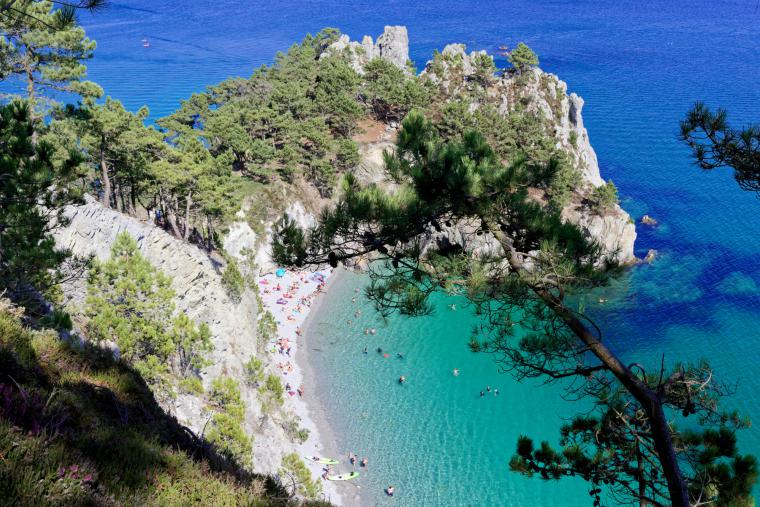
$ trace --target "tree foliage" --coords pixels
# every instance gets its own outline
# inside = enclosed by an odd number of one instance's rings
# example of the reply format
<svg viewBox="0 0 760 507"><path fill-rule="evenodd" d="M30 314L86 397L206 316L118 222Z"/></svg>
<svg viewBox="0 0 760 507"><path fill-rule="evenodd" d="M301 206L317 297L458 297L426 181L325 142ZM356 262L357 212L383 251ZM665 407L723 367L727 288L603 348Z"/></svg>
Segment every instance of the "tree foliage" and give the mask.
<svg viewBox="0 0 760 507"><path fill-rule="evenodd" d="M89 338L95 341L112 341L117 345L122 356L134 365L147 381L161 390L168 388L171 372L180 378L195 375L207 364L207 354L213 349L209 328L205 325L198 326L183 313L175 315L174 294L169 278L154 267L138 250L137 242L127 233L120 233L113 244L111 260L95 263L88 276L88 294L85 312L89 319L85 327Z"/></svg>
<svg viewBox="0 0 760 507"><path fill-rule="evenodd" d="M519 42L513 50L507 53L507 59L516 73L518 74L522 74L530 69L539 65L539 59L535 52L523 42Z"/></svg>
<svg viewBox="0 0 760 507"><path fill-rule="evenodd" d="M731 167L734 171L734 177L741 188L760 194L760 125L750 125L742 129L733 128L728 123L726 110L720 109L713 113L703 102L697 102L687 114L680 126L680 137L691 149L696 163L701 169L710 170L721 167Z"/></svg>
<svg viewBox="0 0 760 507"><path fill-rule="evenodd" d="M221 452L245 466L250 466L252 461L252 444L251 437L247 435L244 426L246 406L241 397L239 383L230 377L219 377L213 380L209 396L212 410L212 414L205 437L219 448Z"/></svg>
<svg viewBox="0 0 760 507"><path fill-rule="evenodd" d="M385 121L400 121L409 111L427 106L431 98L430 90L421 79L406 75L403 70L385 59L375 58L367 63L364 68L365 76L365 83L362 89L362 97L378 119Z"/></svg>
<svg viewBox="0 0 760 507"><path fill-rule="evenodd" d="M615 261L575 226L562 221L557 210L528 198L529 188L548 184L555 170L535 171L518 158L505 166L480 134L466 130L458 140L442 140L433 125L419 114L408 115L398 136L396 153L386 156L386 170L399 187L392 192L358 184L350 175L344 179L343 194L333 209L324 212L315 228L305 233L293 227L281 229L274 243L303 254L278 260L300 264L338 263L366 255L376 256L367 293L381 311L417 315L432 311L428 298L437 291L464 295L481 318L471 342L472 349L494 354L502 367L517 377L569 382L567 395L594 400L596 409L563 428L560 452L545 443L537 451L528 437L521 439L512 465L515 471L552 478L575 475L588 480L593 497L604 493L619 501L684 506L706 499L720 503L748 497L756 478L755 459L728 447L709 453L715 434L731 435L745 423L737 415L719 410L719 398L731 391L714 379L708 364L663 366L650 374L642 364L625 365L606 345L592 320L574 309L573 298L606 282L614 272Z"/></svg>
<svg viewBox="0 0 760 507"><path fill-rule="evenodd" d="M51 234L52 227L66 223L62 208L67 204L78 202L81 198L81 192L72 184L79 175L78 171L81 158L76 151L67 152L59 164L54 163L55 155L53 147L46 142L33 143L34 129L28 105L16 102L0 108L0 144L2 148L0 155L0 291L7 290L12 297L29 298L33 289L45 291L54 287L65 275L58 269L67 256L67 252L57 248Z"/></svg>
<svg viewBox="0 0 760 507"><path fill-rule="evenodd" d="M85 80L86 68L83 62L91 58L96 44L85 36L84 30L77 25L71 8L56 9L51 1L20 0L13 2L7 0L0 7L0 30L3 34L0 44L0 78L17 77L24 83L24 95L29 101L34 111L39 106L44 106L43 94L62 92L75 94L88 101L98 98L104 91L95 83Z"/></svg>

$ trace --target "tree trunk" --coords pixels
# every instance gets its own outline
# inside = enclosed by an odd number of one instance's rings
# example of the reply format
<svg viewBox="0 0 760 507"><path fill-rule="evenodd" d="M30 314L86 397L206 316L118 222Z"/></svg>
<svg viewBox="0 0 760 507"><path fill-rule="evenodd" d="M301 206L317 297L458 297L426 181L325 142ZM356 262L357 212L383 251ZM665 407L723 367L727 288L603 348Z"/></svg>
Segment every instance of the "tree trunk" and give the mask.
<svg viewBox="0 0 760 507"><path fill-rule="evenodd" d="M121 213L123 212L123 195L121 191L121 186L118 180L114 183L113 198L114 204L118 212Z"/></svg>
<svg viewBox="0 0 760 507"><path fill-rule="evenodd" d="M103 188L102 205L107 208L110 208L111 184L104 152L101 148L100 159L101 173L101 177ZM105 141L103 138L102 140L103 144Z"/></svg>
<svg viewBox="0 0 760 507"><path fill-rule="evenodd" d="M192 192L188 191L186 198L185 217L184 230L184 234L183 238L186 242L188 240L191 227L191 222L190 213L192 202Z"/></svg>
<svg viewBox="0 0 760 507"><path fill-rule="evenodd" d="M27 83L27 96L29 108L29 119L32 126L32 131L31 140L33 145L37 145L38 135L36 124L36 107L35 109L36 102L33 71L31 67L31 60L33 56L30 50L27 49L24 62L23 64L26 75Z"/></svg>
<svg viewBox="0 0 760 507"><path fill-rule="evenodd" d="M673 445L672 437L660 398L626 366L622 363L616 355L603 344L599 340L573 312L567 308L561 300L544 288L532 285L526 281L527 286L547 304L600 361L620 382L637 401L646 413L651 425L652 437L659 462L667 482L670 499L673 507L690 507L686 483L683 478ZM524 272L524 267L509 238L500 230L498 225L484 221L500 243L506 254L509 264L516 273Z"/></svg>

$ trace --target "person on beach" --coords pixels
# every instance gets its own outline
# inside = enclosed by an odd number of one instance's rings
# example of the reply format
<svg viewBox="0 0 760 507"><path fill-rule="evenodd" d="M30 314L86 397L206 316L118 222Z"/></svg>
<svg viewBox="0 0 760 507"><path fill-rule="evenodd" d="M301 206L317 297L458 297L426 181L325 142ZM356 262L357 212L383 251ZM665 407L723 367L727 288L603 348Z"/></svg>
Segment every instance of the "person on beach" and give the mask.
<svg viewBox="0 0 760 507"><path fill-rule="evenodd" d="M350 452L349 455L349 460L352 466L355 467L356 461L356 455L352 452Z"/></svg>
<svg viewBox="0 0 760 507"><path fill-rule="evenodd" d="M360 466L366 468L368 465L368 459L369 458L365 457L361 460Z"/></svg>

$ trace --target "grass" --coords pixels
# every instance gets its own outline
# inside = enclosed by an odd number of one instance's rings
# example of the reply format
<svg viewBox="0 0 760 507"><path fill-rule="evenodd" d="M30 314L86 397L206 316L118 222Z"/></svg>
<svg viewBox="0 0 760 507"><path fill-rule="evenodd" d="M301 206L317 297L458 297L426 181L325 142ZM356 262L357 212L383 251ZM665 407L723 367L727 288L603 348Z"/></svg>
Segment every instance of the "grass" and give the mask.
<svg viewBox="0 0 760 507"><path fill-rule="evenodd" d="M194 435L161 409L136 371L96 347L70 345L60 340L53 330L33 330L22 324L22 313L2 299L0 303L0 477L1 505L226 505L281 506L300 504L276 480L248 472L236 462L220 454L215 447ZM233 396L224 403L235 406Z"/></svg>

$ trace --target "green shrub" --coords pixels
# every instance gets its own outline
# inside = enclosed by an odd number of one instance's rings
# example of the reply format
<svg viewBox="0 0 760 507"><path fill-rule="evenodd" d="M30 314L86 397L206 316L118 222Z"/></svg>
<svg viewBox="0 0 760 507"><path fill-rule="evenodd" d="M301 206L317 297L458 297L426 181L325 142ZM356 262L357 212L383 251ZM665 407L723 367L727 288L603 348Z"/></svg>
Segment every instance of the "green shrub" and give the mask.
<svg viewBox="0 0 760 507"><path fill-rule="evenodd" d="M569 141L571 145L575 148L577 148L578 135L576 131L574 130L570 132L569 137Z"/></svg>
<svg viewBox="0 0 760 507"><path fill-rule="evenodd" d="M281 379L277 376L273 374L268 374L266 378L265 382L261 389L273 399L278 405L282 405L284 401L284 388L282 384Z"/></svg>
<svg viewBox="0 0 760 507"><path fill-rule="evenodd" d="M619 202L618 191L612 180L608 180L605 184L593 190L591 198L592 203L591 206L596 213L601 213L615 206Z"/></svg>
<svg viewBox="0 0 760 507"><path fill-rule="evenodd" d="M245 412L245 405L241 397L239 386L234 379L227 377L219 377L213 380L209 395L209 399L214 411L205 436L209 442L213 443L222 453L236 460L245 466L251 466L251 459L252 443L244 428Z"/></svg>
<svg viewBox="0 0 760 507"><path fill-rule="evenodd" d="M296 453L291 453L283 457L280 471L280 475L284 477L283 483L287 486L294 486L295 492L308 499L316 499L322 492L322 485L318 481L314 481L309 470L303 461Z"/></svg>
<svg viewBox="0 0 760 507"><path fill-rule="evenodd" d="M204 393L204 388L201 379L197 377L193 376L180 380L179 385L180 390L184 393L189 394L200 395Z"/></svg>
<svg viewBox="0 0 760 507"><path fill-rule="evenodd" d="M245 291L246 284L246 280L241 272L237 262L233 257L227 255L227 264L222 275L222 284L231 300L235 303L239 303Z"/></svg>
<svg viewBox="0 0 760 507"><path fill-rule="evenodd" d="M257 325L257 338L259 351L265 351L270 341L277 337L277 323L272 313L267 310L262 313Z"/></svg>
<svg viewBox="0 0 760 507"><path fill-rule="evenodd" d="M258 384L264 381L264 368L263 361L254 356L253 355L245 365L244 364L245 369L246 377L249 383L254 384Z"/></svg>
<svg viewBox="0 0 760 507"><path fill-rule="evenodd" d="M156 268L139 252L136 241L127 233L120 233L113 245L111 259L104 262L96 262L89 273L87 285L88 291L85 314L89 319L84 328L88 337L94 341L115 341L122 356L132 364L149 384L161 395L170 395L169 384L173 374L181 379L195 374L208 363L207 354L213 349L210 330L206 324L197 325L184 313L175 314L174 293L169 278ZM176 369L172 372L171 365L176 365Z"/></svg>
<svg viewBox="0 0 760 507"><path fill-rule="evenodd" d="M291 419L287 419L283 424L283 427L288 435L293 441L303 444L308 439L310 432L308 429L300 427L300 423L301 419L297 416L295 416Z"/></svg>

